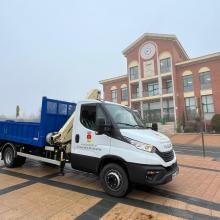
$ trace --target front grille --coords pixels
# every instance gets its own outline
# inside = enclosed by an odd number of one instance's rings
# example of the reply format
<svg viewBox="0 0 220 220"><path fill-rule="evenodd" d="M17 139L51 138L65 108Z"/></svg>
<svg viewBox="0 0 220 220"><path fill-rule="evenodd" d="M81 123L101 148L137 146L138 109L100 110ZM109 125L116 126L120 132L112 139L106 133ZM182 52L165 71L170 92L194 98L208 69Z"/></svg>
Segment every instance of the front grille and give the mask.
<svg viewBox="0 0 220 220"><path fill-rule="evenodd" d="M160 152L157 148L156 153L158 155L166 162L172 161L174 158L174 154L173 150L166 152Z"/></svg>

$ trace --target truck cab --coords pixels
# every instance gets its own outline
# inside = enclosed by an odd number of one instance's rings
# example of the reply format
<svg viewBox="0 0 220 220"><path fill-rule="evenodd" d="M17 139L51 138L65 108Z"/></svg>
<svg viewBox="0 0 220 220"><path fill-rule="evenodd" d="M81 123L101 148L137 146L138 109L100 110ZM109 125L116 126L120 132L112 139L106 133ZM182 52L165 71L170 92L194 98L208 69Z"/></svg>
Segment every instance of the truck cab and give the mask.
<svg viewBox="0 0 220 220"><path fill-rule="evenodd" d="M169 138L162 134L151 129L146 128L139 114L127 107L114 103L96 100L81 101L77 104L73 126L71 153L71 164L72 168L94 173L99 174L102 185L104 189L108 194L119 197L126 195L131 184L137 184L154 186L155 185L164 184L170 181L177 175L178 171L176 156Z"/></svg>

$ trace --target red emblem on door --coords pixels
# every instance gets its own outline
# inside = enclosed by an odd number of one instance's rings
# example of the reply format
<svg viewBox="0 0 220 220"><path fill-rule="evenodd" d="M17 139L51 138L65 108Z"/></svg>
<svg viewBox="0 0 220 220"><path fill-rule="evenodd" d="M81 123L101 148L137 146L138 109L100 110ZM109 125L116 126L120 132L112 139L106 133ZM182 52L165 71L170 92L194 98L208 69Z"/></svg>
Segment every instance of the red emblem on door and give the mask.
<svg viewBox="0 0 220 220"><path fill-rule="evenodd" d="M87 142L91 142L92 136L91 132L87 132Z"/></svg>

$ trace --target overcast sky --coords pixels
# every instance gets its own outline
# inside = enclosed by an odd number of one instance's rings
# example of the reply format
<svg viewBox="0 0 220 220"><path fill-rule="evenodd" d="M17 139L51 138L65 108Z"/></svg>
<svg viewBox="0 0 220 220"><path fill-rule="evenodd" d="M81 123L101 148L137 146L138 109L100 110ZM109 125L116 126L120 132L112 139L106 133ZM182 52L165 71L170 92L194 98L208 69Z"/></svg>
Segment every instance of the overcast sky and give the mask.
<svg viewBox="0 0 220 220"><path fill-rule="evenodd" d="M42 96L70 101L76 101L83 98L91 88L101 88L97 81L126 73L126 61L121 52L125 48L137 38L145 32L175 34L180 41L190 57L194 57L220 51L220 0L189 0L185 1L169 0L145 0L141 1L115 0L108 1L58 0L0 0L0 92L0 114L11 115L15 113L15 107L18 103L24 113L29 114L36 113L40 108Z"/></svg>

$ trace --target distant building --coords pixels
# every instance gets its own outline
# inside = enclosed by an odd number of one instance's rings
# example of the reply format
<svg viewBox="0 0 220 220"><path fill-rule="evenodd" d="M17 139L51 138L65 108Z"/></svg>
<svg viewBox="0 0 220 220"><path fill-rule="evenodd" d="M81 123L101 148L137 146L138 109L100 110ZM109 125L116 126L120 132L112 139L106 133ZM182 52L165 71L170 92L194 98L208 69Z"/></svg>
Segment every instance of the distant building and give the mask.
<svg viewBox="0 0 220 220"><path fill-rule="evenodd" d="M160 121L162 117L167 121L174 121L184 116L186 121L194 120L199 110L203 109L205 119L210 120L215 113L220 113L220 53L212 54L190 59L175 35L157 34L148 34L143 35L126 48L123 53L127 60L127 74L113 78L100 81L103 86L105 100L116 102L126 105L138 110L147 121L151 122ZM199 108L200 103L202 103L201 108Z"/></svg>

